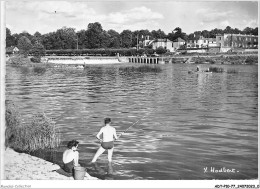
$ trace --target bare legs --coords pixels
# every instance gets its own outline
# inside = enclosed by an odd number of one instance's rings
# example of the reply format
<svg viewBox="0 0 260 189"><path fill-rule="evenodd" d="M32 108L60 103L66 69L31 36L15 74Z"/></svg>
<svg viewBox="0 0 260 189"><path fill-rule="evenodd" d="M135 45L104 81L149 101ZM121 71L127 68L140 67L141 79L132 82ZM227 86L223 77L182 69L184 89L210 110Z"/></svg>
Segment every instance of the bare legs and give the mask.
<svg viewBox="0 0 260 189"><path fill-rule="evenodd" d="M96 162L96 161L100 155L104 153L105 149L102 147L100 147L97 151L93 158L91 162L92 163ZM108 149L108 161L111 162L112 162L113 149L114 149L113 147L112 149Z"/></svg>
<svg viewBox="0 0 260 189"><path fill-rule="evenodd" d="M111 162L112 162L113 149L114 149L113 147L112 149L108 149L108 161Z"/></svg>
<svg viewBox="0 0 260 189"><path fill-rule="evenodd" d="M96 162L97 158L106 150L104 148L100 147L94 156L91 162L93 163Z"/></svg>

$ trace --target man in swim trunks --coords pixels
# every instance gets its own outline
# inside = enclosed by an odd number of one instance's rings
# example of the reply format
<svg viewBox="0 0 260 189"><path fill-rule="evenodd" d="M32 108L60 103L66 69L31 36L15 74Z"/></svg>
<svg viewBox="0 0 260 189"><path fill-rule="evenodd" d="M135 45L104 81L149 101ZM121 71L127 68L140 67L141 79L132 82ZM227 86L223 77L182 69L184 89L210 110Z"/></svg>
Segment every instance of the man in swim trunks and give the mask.
<svg viewBox="0 0 260 189"><path fill-rule="evenodd" d="M105 121L105 126L101 128L99 132L96 136L99 141L101 142L101 146L100 147L93 158L91 162L92 163L96 162L97 158L106 150L108 150L108 161L111 162L112 162L112 158L114 146L114 139L117 140L118 136L117 138L116 130L114 127L110 126L111 120L110 118L105 118L104 123ZM103 139L100 138L101 134L103 134Z"/></svg>

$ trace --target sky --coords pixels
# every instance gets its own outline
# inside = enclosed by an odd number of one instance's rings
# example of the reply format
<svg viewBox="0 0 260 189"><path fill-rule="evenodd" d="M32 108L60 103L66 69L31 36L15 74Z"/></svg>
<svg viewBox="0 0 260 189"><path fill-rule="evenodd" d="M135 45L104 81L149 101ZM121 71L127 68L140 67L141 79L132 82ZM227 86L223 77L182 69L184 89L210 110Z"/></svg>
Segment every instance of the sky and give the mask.
<svg viewBox="0 0 260 189"><path fill-rule="evenodd" d="M200 1L152 0L130 0L126 1L120 0L101 0L95 1L91 0L79 1L74 0L62 1L45 1L6 1L5 18L6 16L6 26L10 29L12 34L26 31L33 35L37 31L43 34L56 31L64 26L75 28L77 32L83 29L86 30L89 23L99 22L102 26L104 30L112 29L120 33L124 30L128 29L132 31L143 29L148 29L149 31L161 29L167 34L173 31L176 27L180 27L182 31L188 34L198 31L207 30L209 31L216 28L220 29L224 29L228 26L242 30L247 27L258 28L258 1Z"/></svg>

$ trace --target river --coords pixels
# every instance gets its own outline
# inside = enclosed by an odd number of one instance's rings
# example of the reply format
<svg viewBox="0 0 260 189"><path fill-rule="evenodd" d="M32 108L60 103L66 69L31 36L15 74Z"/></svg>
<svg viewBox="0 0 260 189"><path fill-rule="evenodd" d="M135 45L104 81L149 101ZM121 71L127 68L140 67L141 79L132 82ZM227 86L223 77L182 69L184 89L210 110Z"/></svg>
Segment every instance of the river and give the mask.
<svg viewBox="0 0 260 189"><path fill-rule="evenodd" d="M140 66L140 64L111 64L109 65L87 65L86 69L60 68L48 68L44 74L37 74L24 68L6 66L6 99L14 101L23 117L28 118L37 112L43 112L55 121L56 125L59 129L62 142L55 158L61 160L62 153L68 141L74 139L79 140L80 163L88 167L89 172L104 179L123 180L134 180L138 179L153 180L196 180L219 179L258 179L258 65L217 65L225 69L234 69L239 73L188 73L189 70L195 70L197 65L191 64L175 64L157 65L163 70L158 73L151 72L143 73L137 71L127 72L119 68L134 66ZM128 129L115 144L112 167L107 162L107 152L100 156L95 167L87 164L92 158L100 145L95 136L103 124L104 117L110 117L118 135ZM205 69L210 65L199 65ZM110 171L114 174L101 173Z"/></svg>

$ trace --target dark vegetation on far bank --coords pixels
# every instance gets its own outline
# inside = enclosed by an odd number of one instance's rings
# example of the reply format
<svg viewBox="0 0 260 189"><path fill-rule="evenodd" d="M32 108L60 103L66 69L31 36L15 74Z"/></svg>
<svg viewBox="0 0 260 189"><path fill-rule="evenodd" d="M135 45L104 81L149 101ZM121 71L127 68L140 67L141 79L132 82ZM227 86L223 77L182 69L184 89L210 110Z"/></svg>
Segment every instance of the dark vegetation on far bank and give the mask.
<svg viewBox="0 0 260 189"><path fill-rule="evenodd" d="M6 101L5 122L6 122L5 137L5 146L12 148L15 150L25 152L30 152L35 151L41 149L51 149L59 146L60 142L60 138L55 123L43 113L38 113L33 116L30 120L26 121L23 118L20 114L19 111L12 101Z"/></svg>
<svg viewBox="0 0 260 189"><path fill-rule="evenodd" d="M140 66L124 67L120 67L119 70L126 73L140 72L143 73L149 72L158 73L162 71L162 69L158 66L142 65Z"/></svg>
<svg viewBox="0 0 260 189"><path fill-rule="evenodd" d="M225 54L227 55L213 56L214 55L209 56L201 55L181 57L182 58L175 57L171 59L172 63L186 63L205 64L226 64L239 65L243 64L250 65L258 64L258 56L257 54L249 55L231 55Z"/></svg>
<svg viewBox="0 0 260 189"><path fill-rule="evenodd" d="M36 63L31 60L35 57L30 58L26 57L25 57L22 55L14 55L7 60L7 64L9 64L13 66L18 66L22 67L26 72L32 71L30 72L37 74L41 74L45 73L47 69L45 68L50 67L50 65L42 63Z"/></svg>

